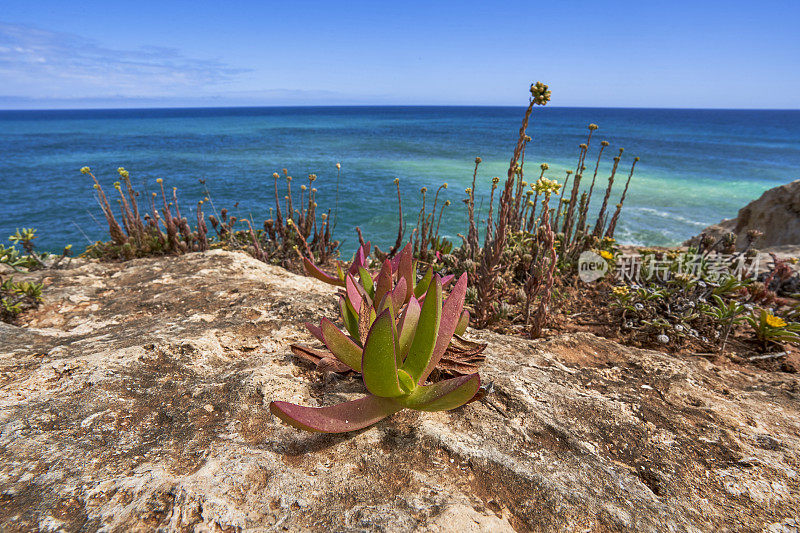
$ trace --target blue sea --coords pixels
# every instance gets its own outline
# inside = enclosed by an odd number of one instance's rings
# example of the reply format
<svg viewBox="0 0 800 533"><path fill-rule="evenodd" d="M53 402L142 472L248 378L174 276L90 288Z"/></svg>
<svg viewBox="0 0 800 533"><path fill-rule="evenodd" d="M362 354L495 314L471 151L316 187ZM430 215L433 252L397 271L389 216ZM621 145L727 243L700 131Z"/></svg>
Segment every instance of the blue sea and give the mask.
<svg viewBox="0 0 800 533"><path fill-rule="evenodd" d="M400 177L406 222L413 225L420 204L419 189L427 185L429 192L445 182L450 186L441 195L452 202L442 221L442 233L460 242L456 235L465 232L464 188L470 185L475 156L483 158L478 175L478 194L488 195L492 176L505 176L524 110L513 107L281 107L257 108L27 111L0 111L0 241L20 227L37 227L39 249L56 250L71 242L79 250L90 241L106 238L106 229L94 197L90 178L78 170L89 165L111 197L119 166L129 169L134 186L147 193L156 190L156 177L177 188L183 213L189 213L208 190L216 208L226 207L239 218L252 217L259 227L274 203L272 173L286 167L292 175L295 195L309 173L316 173L319 209L335 208L337 182L336 163L341 163L336 235L346 252L355 249L355 226L361 226L366 237L385 247L394 241L397 231L397 203L393 180ZM604 189L616 148L625 149L611 202L616 203L634 156L640 156L616 235L624 244L675 245L719 220L735 216L739 208L769 188L800 178L800 111L573 108L535 108L528 132L533 139L526 152L527 177L534 177L541 162L549 163L548 176L562 182L566 168L574 170L580 143L585 142L589 122L598 124L586 164L592 170L600 140L610 141L597 179Z"/></svg>

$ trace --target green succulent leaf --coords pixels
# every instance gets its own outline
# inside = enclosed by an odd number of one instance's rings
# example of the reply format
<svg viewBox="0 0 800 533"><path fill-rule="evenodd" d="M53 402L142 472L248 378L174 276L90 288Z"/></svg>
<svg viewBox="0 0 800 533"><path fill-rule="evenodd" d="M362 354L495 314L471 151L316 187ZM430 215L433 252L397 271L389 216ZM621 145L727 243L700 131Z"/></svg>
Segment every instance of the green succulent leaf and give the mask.
<svg viewBox="0 0 800 533"><path fill-rule="evenodd" d="M416 285L413 292L417 298L421 298L427 291L429 287L433 274L433 269L430 267L423 277Z"/></svg>
<svg viewBox="0 0 800 533"><path fill-rule="evenodd" d="M463 335L468 327L470 318L470 314L468 310L463 310L455 331L454 334L457 335Z"/></svg>
<svg viewBox="0 0 800 533"><path fill-rule="evenodd" d="M418 323L409 352L402 367L418 384L433 354L439 332L442 309L442 287L437 275L429 285L424 302L422 306Z"/></svg>
<svg viewBox="0 0 800 533"><path fill-rule="evenodd" d="M359 267L359 274L361 283L369 296L374 298L374 293L375 289L372 277L368 271L363 267Z"/></svg>
<svg viewBox="0 0 800 533"><path fill-rule="evenodd" d="M346 328L352 337L358 339L359 337L358 318L358 314L349 300L345 296L340 296L340 308L342 317Z"/></svg>
<svg viewBox="0 0 800 533"><path fill-rule="evenodd" d="M422 411L440 411L453 409L470 401L480 389L480 376L476 373L445 380L429 385L419 386L408 396L399 400L404 407Z"/></svg>
<svg viewBox="0 0 800 533"><path fill-rule="evenodd" d="M445 352L456 330L461 317L465 299L467 286L467 274L463 273L453 288L447 299L441 307L441 317L439 329L435 341L435 347L425 370L420 377L419 384L423 383L438 364L442 356Z"/></svg>
<svg viewBox="0 0 800 533"><path fill-rule="evenodd" d="M396 326L390 309L386 309L379 314L375 320L365 342L361 366L364 383L370 393L382 397L397 397L405 394L399 383L396 361Z"/></svg>
<svg viewBox="0 0 800 533"><path fill-rule="evenodd" d="M284 422L296 428L313 432L340 433L357 430L369 426L402 409L402 406L393 400L370 395L356 400L332 406L318 408L301 406L281 401L274 401L270 403L270 411Z"/></svg>
<svg viewBox="0 0 800 533"><path fill-rule="evenodd" d="M398 330L399 345L398 356L398 367L402 366L408 355L413 338L416 331L420 316L421 308L419 301L413 295L408 303L399 323Z"/></svg>
<svg viewBox="0 0 800 533"><path fill-rule="evenodd" d="M346 335L329 320L323 317L320 328L322 332L323 341L327 347L336 358L357 372L361 372L361 363L363 355L363 351L351 338Z"/></svg>

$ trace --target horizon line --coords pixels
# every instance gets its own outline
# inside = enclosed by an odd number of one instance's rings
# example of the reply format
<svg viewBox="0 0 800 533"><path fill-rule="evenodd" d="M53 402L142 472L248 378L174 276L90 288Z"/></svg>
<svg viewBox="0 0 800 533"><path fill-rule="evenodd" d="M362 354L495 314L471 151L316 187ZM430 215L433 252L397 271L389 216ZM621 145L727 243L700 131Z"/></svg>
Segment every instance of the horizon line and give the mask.
<svg viewBox="0 0 800 533"><path fill-rule="evenodd" d="M225 109L267 109L308 108L417 108L421 107L440 108L496 108L525 109L525 105L456 104L295 104L291 105L281 104L262 104L260 105L187 106L159 106L137 107L64 107L42 108L0 108L0 113L13 112L100 111L137 111L182 110ZM599 109L652 110L717 111L800 111L800 107L796 108L767 107L751 108L709 107L665 107L643 106L598 106L576 105L555 105L546 107L550 109Z"/></svg>

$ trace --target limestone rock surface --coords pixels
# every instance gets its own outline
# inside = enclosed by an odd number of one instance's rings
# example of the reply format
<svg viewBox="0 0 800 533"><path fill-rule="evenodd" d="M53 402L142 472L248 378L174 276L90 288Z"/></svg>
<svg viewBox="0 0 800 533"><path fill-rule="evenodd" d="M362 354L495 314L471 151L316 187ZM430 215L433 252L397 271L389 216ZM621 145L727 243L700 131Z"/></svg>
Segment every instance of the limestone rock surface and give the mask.
<svg viewBox="0 0 800 533"><path fill-rule="evenodd" d="M360 396L364 390L358 379L325 377L292 361L290 342L314 343L301 324L336 314L333 288L236 253L217 251L172 258L141 259L119 264L82 263L67 269L23 275L46 282L44 305L24 318L22 327L0 324L0 531L632 531L797 531L800 500L800 377L717 365L700 357L685 359L621 346L586 333L535 342L471 329L467 335L489 344L483 379L494 383L493 394L450 413L403 412L358 433L332 436L297 432L271 416L266 406L273 398L321 406Z"/></svg>
<svg viewBox="0 0 800 533"><path fill-rule="evenodd" d="M746 235L749 230L758 230L764 234L753 243L754 247L761 250L781 251L795 253L800 249L800 179L765 191L761 196L740 209L736 218L724 220L705 229L702 233L718 238L730 232L737 234L736 246L738 250L744 250L748 244ZM687 241L687 245L699 243L700 234Z"/></svg>

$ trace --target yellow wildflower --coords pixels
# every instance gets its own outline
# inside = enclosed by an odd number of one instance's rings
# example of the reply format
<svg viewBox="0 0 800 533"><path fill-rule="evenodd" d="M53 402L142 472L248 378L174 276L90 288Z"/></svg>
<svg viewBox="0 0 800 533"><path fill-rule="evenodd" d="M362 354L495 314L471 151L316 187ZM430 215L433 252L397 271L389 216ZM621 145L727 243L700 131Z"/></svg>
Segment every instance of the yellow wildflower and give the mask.
<svg viewBox="0 0 800 533"><path fill-rule="evenodd" d="M623 296L628 294L629 290L628 286L622 285L624 286L617 286L612 289L613 294L617 296Z"/></svg>
<svg viewBox="0 0 800 533"><path fill-rule="evenodd" d="M603 251L600 251L600 255L603 259L608 260L612 260L614 256L613 255L611 252L605 250L601 250Z"/></svg>
<svg viewBox="0 0 800 533"><path fill-rule="evenodd" d="M91 171L90 167L86 166L85 166L80 169L81 174L82 173L85 174L89 174Z"/></svg>
<svg viewBox="0 0 800 533"><path fill-rule="evenodd" d="M776 328L783 328L788 324L784 320L779 317L775 316L771 314L767 314L766 320L766 324L771 327Z"/></svg>

